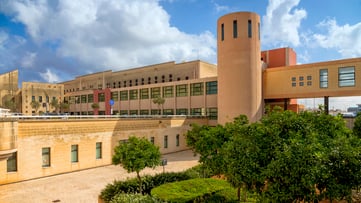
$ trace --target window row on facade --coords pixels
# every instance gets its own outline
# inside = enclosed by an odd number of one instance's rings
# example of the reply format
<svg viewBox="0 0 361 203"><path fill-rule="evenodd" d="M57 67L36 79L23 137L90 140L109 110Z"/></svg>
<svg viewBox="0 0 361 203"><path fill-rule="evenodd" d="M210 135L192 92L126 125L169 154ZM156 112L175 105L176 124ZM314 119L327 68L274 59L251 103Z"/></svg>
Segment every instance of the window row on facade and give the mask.
<svg viewBox="0 0 361 203"><path fill-rule="evenodd" d="M203 108L193 108L189 109L185 108L173 109L144 109L136 110L138 109L130 110L113 110L113 114L122 116L123 115L143 115L141 116L150 115L181 115L202 116L207 116L211 120L217 120L218 118L218 108L214 107L215 108L207 108L206 110ZM94 115L94 111L83 111L79 113L82 115ZM101 115L105 115L105 111L99 111L98 114Z"/></svg>
<svg viewBox="0 0 361 203"><path fill-rule="evenodd" d="M163 75L160 77L156 76L152 77L137 79L130 80L126 80L114 82L110 82L106 83L106 88L122 88L136 86L143 85L156 84L162 82L160 83L170 82L174 81L173 76L172 74L169 74L167 79L165 75ZM96 87L93 85L89 85L88 87L84 86L83 85L82 90L91 89L102 89L104 88L102 84L98 84ZM77 88L72 88L74 89L68 89L64 91L66 92L71 92L78 91L81 89ZM182 79L181 77L177 77L175 81L181 81ZM185 76L184 80L189 80L189 76Z"/></svg>
<svg viewBox="0 0 361 203"><path fill-rule="evenodd" d="M189 96L198 96L206 94L208 95L217 94L217 81L210 81L212 82L200 83L196 83L176 85L160 87L146 88L118 91L111 91L111 99L114 101L138 100L139 99L152 99L160 97L165 98L180 97ZM69 97L65 97L65 102L72 104L73 103L94 103L94 94L86 94L88 95L73 96ZM105 102L105 93L98 93L98 102Z"/></svg>
<svg viewBox="0 0 361 203"><path fill-rule="evenodd" d="M43 147L41 151L41 156L42 160L41 167L45 168L46 167L51 167L51 148L49 147ZM7 160L7 172L16 172L18 169L18 152L14 152ZM75 144L70 146L70 159L71 163L75 163L79 162L79 144ZM95 159L102 159L102 142L96 142L95 145ZM39 154L40 156L40 151Z"/></svg>
<svg viewBox="0 0 361 203"><path fill-rule="evenodd" d="M237 20L233 20L233 38L238 38L238 24ZM252 38L252 20L248 20L247 27L247 34L248 38ZM224 32L225 28L225 24L221 24L221 39L223 42L225 38L225 34ZM260 30L260 23L258 23L258 31ZM260 38L260 32L258 32L258 38L259 40Z"/></svg>
<svg viewBox="0 0 361 203"><path fill-rule="evenodd" d="M347 67L339 67L338 72L338 86L341 87L351 87L355 86L356 79L355 76L355 67L353 66L349 66ZM328 69L320 69L319 74L320 88L328 88L328 84L329 78Z"/></svg>

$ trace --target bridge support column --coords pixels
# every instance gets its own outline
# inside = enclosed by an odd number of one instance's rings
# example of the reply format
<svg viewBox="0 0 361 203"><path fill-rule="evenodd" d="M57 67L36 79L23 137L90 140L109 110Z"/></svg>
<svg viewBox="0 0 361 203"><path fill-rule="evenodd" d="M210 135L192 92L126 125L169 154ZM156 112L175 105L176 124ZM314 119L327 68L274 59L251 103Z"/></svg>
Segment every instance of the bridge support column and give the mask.
<svg viewBox="0 0 361 203"><path fill-rule="evenodd" d="M329 112L329 96L325 96L324 99L324 110L325 114L327 114L328 116Z"/></svg>
<svg viewBox="0 0 361 203"><path fill-rule="evenodd" d="M289 99L287 98L285 98L284 101L284 110L285 112L288 108Z"/></svg>

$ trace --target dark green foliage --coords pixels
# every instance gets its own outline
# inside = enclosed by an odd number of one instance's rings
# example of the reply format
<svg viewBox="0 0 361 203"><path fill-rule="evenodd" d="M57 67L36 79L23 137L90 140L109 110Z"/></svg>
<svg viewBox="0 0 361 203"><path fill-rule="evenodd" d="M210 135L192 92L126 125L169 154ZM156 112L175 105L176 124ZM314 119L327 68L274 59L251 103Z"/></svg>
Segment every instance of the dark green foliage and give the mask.
<svg viewBox="0 0 361 203"><path fill-rule="evenodd" d="M167 183L178 181L187 180L192 178L194 177L190 176L188 171L176 173L169 172L171 173L165 173L157 174L153 176L146 176L142 177L143 182L142 187L142 192L145 194L150 194L151 189L160 185ZM125 181L115 181L111 184L109 184L102 190L101 194L101 198L107 202L109 202L115 195L125 193L130 193L134 194L136 193L140 193L138 182L137 178L133 178Z"/></svg>
<svg viewBox="0 0 361 203"><path fill-rule="evenodd" d="M247 125L238 125L236 121L231 124L226 125L226 133L230 128L233 135L232 139L223 147L223 153L226 165L226 176L231 184L236 187L242 187L259 193L259 202L282 202L305 201L315 201L326 198L335 199L350 198L351 190L361 186L361 144L360 139L352 135L349 129L347 129L342 118L324 114L322 111L314 113L304 112L299 114L289 111L274 111L263 117L260 122ZM316 187L321 192L316 194Z"/></svg>
<svg viewBox="0 0 361 203"><path fill-rule="evenodd" d="M110 202L111 203L125 203L123 202L130 203L162 203L162 202L148 195L134 194L127 194L121 193L123 194L118 194L113 197Z"/></svg>
<svg viewBox="0 0 361 203"><path fill-rule="evenodd" d="M361 138L361 112L359 112L356 117L354 122L353 133L353 134L359 138Z"/></svg>
<svg viewBox="0 0 361 203"><path fill-rule="evenodd" d="M164 184L158 187L152 189L151 194L154 197L166 202L175 202L173 203L182 202L209 202L205 199L211 199L210 197L217 192L221 191L225 189L232 189L227 181L223 180L208 178L196 178L198 179L193 179L177 182ZM227 200L219 194L213 197L217 200Z"/></svg>

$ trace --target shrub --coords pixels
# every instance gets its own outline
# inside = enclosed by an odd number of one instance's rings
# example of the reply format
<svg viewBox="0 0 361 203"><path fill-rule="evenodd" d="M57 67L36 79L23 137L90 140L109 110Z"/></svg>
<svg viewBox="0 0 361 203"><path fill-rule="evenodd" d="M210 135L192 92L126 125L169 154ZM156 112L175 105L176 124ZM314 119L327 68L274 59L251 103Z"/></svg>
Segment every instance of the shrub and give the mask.
<svg viewBox="0 0 361 203"><path fill-rule="evenodd" d="M159 201L152 197L148 195L134 194L126 194L122 193L114 196L110 201L110 203L125 203L123 202L132 203L161 203L161 201Z"/></svg>
<svg viewBox="0 0 361 203"><path fill-rule="evenodd" d="M232 189L230 185L227 181L223 180L207 178L198 178L172 183L167 183L152 189L151 194L154 197L166 202L192 202L190 201L199 202L204 202L209 199L212 195L216 194L216 193L225 189ZM219 195L215 201L219 201L226 198Z"/></svg>

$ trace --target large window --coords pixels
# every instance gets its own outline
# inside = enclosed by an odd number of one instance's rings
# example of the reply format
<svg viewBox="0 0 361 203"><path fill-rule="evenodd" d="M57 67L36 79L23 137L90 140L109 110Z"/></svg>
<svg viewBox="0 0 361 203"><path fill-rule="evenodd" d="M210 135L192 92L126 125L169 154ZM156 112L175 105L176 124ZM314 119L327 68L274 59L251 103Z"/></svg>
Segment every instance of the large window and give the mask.
<svg viewBox="0 0 361 203"><path fill-rule="evenodd" d="M209 81L211 82L206 82L206 94L208 95L213 94L217 94L217 81Z"/></svg>
<svg viewBox="0 0 361 203"><path fill-rule="evenodd" d="M161 91L160 87L153 87L155 88L151 88L151 98L156 98L161 97Z"/></svg>
<svg viewBox="0 0 361 203"><path fill-rule="evenodd" d="M176 88L176 95L177 97L188 96L188 89L186 84L182 85L177 85Z"/></svg>
<svg viewBox="0 0 361 203"><path fill-rule="evenodd" d="M339 87L355 86L355 68L353 67L340 67L338 71Z"/></svg>
<svg viewBox="0 0 361 203"><path fill-rule="evenodd" d="M217 120L218 118L218 109L216 108L208 108L208 114L207 112L209 120Z"/></svg>
<svg viewBox="0 0 361 203"><path fill-rule="evenodd" d="M111 92L111 97L113 101L118 101L118 98L119 92L117 91L113 92Z"/></svg>
<svg viewBox="0 0 361 203"><path fill-rule="evenodd" d="M172 97L174 96L173 89L174 89L173 86L166 86L164 87L163 88L163 97L166 98Z"/></svg>
<svg viewBox="0 0 361 203"><path fill-rule="evenodd" d="M191 89L191 96L194 96L203 95L203 83L194 83L190 85Z"/></svg>
<svg viewBox="0 0 361 203"><path fill-rule="evenodd" d="M164 109L163 111L163 115L174 115L174 110L172 109Z"/></svg>
<svg viewBox="0 0 361 203"><path fill-rule="evenodd" d="M99 93L98 97L99 95L99 100L97 101L101 102L105 102L105 94L103 93Z"/></svg>
<svg viewBox="0 0 361 203"><path fill-rule="evenodd" d="M191 115L202 115L202 109L200 108L192 108L191 111Z"/></svg>
<svg viewBox="0 0 361 203"><path fill-rule="evenodd" d="M74 163L78 162L78 145L71 145L71 162Z"/></svg>
<svg viewBox="0 0 361 203"><path fill-rule="evenodd" d="M88 94L88 103L93 103L94 101L94 99L93 94Z"/></svg>
<svg viewBox="0 0 361 203"><path fill-rule="evenodd" d="M134 100L138 99L138 90L129 90L129 98L130 100Z"/></svg>
<svg viewBox="0 0 361 203"><path fill-rule="evenodd" d="M42 148L42 167L49 167L51 165L50 154L50 148L48 147L44 147L46 148Z"/></svg>
<svg viewBox="0 0 361 203"><path fill-rule="evenodd" d="M140 110L140 115L149 115L149 110L147 109L142 109L144 110Z"/></svg>
<svg viewBox="0 0 361 203"><path fill-rule="evenodd" d="M176 115L188 115L188 109L184 108L180 108L182 109L176 109Z"/></svg>
<svg viewBox="0 0 361 203"><path fill-rule="evenodd" d="M140 89L140 98L143 99L149 99L149 89L147 88L143 88L145 89Z"/></svg>
<svg viewBox="0 0 361 203"><path fill-rule="evenodd" d="M10 157L7 160L7 172L16 172L17 170L17 152L13 152L15 153L12 153Z"/></svg>
<svg viewBox="0 0 361 203"><path fill-rule="evenodd" d="M129 114L132 115L138 115L138 110L129 110Z"/></svg>
<svg viewBox="0 0 361 203"><path fill-rule="evenodd" d="M96 142L96 159L101 159L102 157L102 142Z"/></svg>
<svg viewBox="0 0 361 203"><path fill-rule="evenodd" d="M320 72L320 88L327 88L328 86L328 69L321 69Z"/></svg>
<svg viewBox="0 0 361 203"><path fill-rule="evenodd" d="M87 95L81 95L81 103L87 103Z"/></svg>
<svg viewBox="0 0 361 203"><path fill-rule="evenodd" d="M124 101L128 100L128 91L126 90L122 91L120 91L120 100L123 101Z"/></svg>

